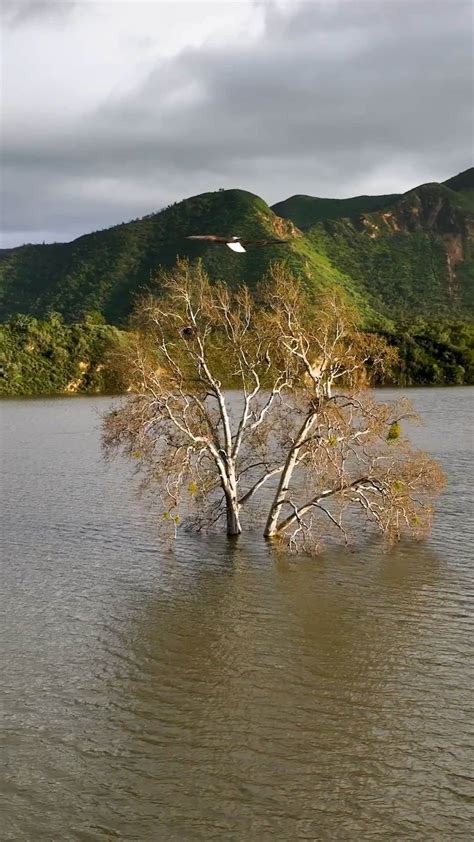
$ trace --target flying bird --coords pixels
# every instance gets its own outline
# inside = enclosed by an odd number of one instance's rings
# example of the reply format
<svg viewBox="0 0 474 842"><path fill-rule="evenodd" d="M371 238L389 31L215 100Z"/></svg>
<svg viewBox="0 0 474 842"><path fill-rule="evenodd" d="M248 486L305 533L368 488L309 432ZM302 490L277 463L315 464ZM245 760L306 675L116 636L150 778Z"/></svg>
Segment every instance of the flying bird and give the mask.
<svg viewBox="0 0 474 842"><path fill-rule="evenodd" d="M244 253L248 247L273 245L286 243L286 240L274 239L252 240L247 240L237 236L228 237L219 235L192 235L187 237L189 239L207 241L225 245L235 252Z"/></svg>

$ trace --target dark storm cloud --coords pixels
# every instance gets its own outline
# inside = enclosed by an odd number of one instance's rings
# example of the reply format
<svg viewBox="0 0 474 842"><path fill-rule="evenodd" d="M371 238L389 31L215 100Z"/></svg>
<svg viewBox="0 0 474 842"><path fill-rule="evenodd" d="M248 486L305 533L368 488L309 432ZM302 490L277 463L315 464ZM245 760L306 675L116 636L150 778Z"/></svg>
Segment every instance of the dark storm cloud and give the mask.
<svg viewBox="0 0 474 842"><path fill-rule="evenodd" d="M80 124L38 135L8 136L5 155L8 228L17 231L29 226L32 230L83 231L156 209L171 200L221 186L239 186L255 191L272 203L298 191L315 195L346 195L364 190L364 183L382 192L402 188L409 172L417 180L440 180L468 166L472 144L472 84L471 4L462 0L374 0L318 3L314 0L285 12L266 6L265 30L256 43L186 50L172 60L158 62L134 92L105 103ZM25 199L32 182L40 192L46 186L41 214ZM103 180L104 192L94 190L94 180Z"/></svg>

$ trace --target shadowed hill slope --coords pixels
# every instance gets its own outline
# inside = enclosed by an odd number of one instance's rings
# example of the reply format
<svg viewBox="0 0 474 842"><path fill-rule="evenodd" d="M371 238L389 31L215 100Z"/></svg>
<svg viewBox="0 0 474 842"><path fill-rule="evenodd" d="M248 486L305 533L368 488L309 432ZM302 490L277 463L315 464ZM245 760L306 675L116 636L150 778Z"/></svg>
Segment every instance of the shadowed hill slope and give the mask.
<svg viewBox="0 0 474 842"><path fill-rule="evenodd" d="M367 214L384 208L392 204L399 198L399 194L389 194L377 196L360 196L344 199L321 198L304 195L296 195L273 205L272 210L278 215L284 218L291 219L300 229L305 229L325 220L351 217L362 214Z"/></svg>
<svg viewBox="0 0 474 842"><path fill-rule="evenodd" d="M444 185L452 190L460 192L474 190L474 167L472 167L443 182Z"/></svg>

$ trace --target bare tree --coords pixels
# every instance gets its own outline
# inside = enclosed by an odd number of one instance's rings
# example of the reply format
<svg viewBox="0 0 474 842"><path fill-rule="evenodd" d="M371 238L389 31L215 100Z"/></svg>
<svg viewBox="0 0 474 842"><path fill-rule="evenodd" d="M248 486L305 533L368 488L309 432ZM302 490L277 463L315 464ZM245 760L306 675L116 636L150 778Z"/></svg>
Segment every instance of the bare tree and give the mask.
<svg viewBox="0 0 474 842"><path fill-rule="evenodd" d="M392 542L405 531L420 535L429 525L432 498L444 482L440 470L430 458L413 450L401 433L402 420L414 416L406 402L381 404L369 389L370 374L383 368L393 353L379 337L359 329L357 312L332 291L312 297L281 263L274 265L254 298L245 286L233 292L223 283L212 285L201 267L180 260L172 273L159 273L160 298L147 294L138 305L126 363L134 392L120 409L110 412L105 421L104 440L107 451L119 451L136 458L146 486L153 485L162 496L165 518L175 527L184 514L199 529L225 519L228 536L240 534L242 511L253 503L258 491L264 506L265 538L285 541L292 546L317 547L330 527L348 540L358 510Z"/></svg>
<svg viewBox="0 0 474 842"><path fill-rule="evenodd" d="M286 455L275 494L270 506L264 533L268 539L285 538L292 545L316 546L329 527L338 531L348 540L354 509L358 509L379 528L389 542L397 540L404 531L419 536L429 527L433 498L443 485L443 475L437 463L426 455L412 449L408 440L402 437L400 422L405 419L417 420L407 400L386 404L376 401L369 388L371 376L393 361L393 352L379 336L359 330L357 312L339 295L330 293L311 303L299 283L281 266L275 268L265 293L274 330L293 365L287 360L288 370L292 372L291 405L291 429L287 432Z"/></svg>
<svg viewBox="0 0 474 842"><path fill-rule="evenodd" d="M195 500L195 526L214 524L225 515L228 536L241 533L240 511L281 467L268 447L271 412L284 389L290 385L290 374L283 365L276 366L272 360L273 336L262 308L255 305L246 286L232 293L225 284L211 285L201 265L180 261L171 273L161 272L158 278L162 294L159 299L150 294L143 298L136 311L133 337L126 362L135 392L121 409L112 411L105 420L104 443L108 451L118 450L137 458L146 482L158 483L165 505L165 517L177 523L182 511L188 512L191 500Z"/></svg>

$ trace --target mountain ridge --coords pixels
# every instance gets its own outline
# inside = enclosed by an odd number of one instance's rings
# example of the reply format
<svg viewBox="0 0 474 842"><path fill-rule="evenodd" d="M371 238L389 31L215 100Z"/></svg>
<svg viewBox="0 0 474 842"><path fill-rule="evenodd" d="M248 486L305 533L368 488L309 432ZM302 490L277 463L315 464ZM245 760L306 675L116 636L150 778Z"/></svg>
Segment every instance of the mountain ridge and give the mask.
<svg viewBox="0 0 474 842"><path fill-rule="evenodd" d="M200 257L212 279L221 278L233 285L244 282L253 287L273 260L284 259L291 269L313 287L340 285L356 301L367 323L382 326L409 313L453 317L474 315L472 243L474 238L474 167L440 183L422 184L405 193L354 197L347 199L322 199L297 195L270 207L262 198L248 191L234 189L200 193L150 215L75 238L70 243L28 244L0 251L0 318L7 318L18 311L40 317L55 309L71 322L95 310L112 324L124 324L138 292L153 284L152 275L159 266L172 267L178 255L194 260ZM272 246L237 256L224 247L185 240L191 233L219 233L252 238L276 236L289 240L285 246ZM290 205L294 199L305 199L304 217Z"/></svg>

